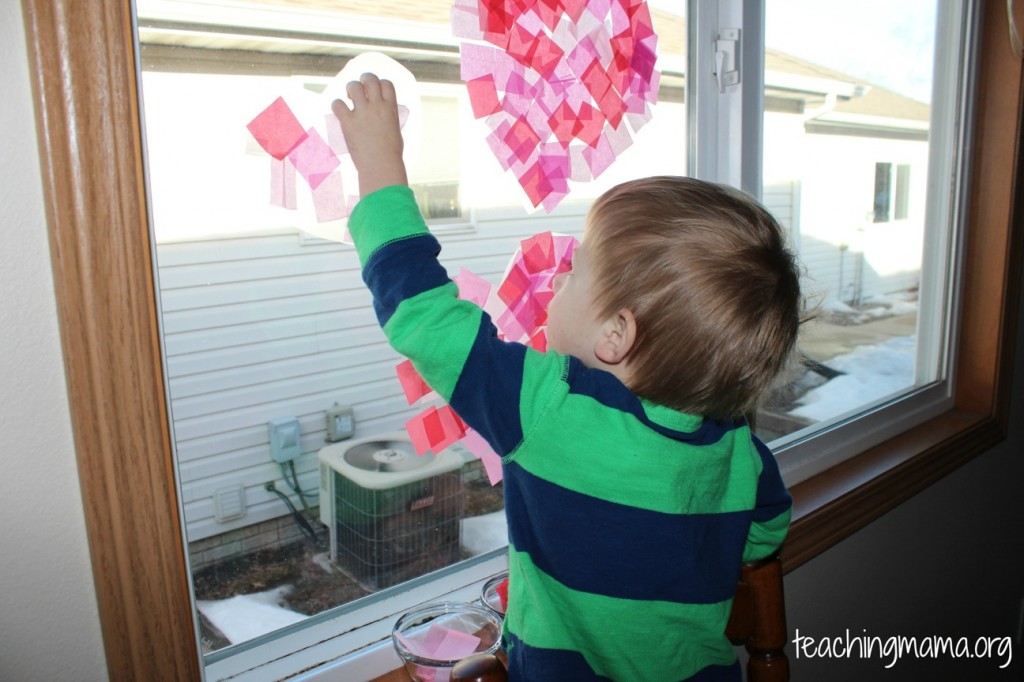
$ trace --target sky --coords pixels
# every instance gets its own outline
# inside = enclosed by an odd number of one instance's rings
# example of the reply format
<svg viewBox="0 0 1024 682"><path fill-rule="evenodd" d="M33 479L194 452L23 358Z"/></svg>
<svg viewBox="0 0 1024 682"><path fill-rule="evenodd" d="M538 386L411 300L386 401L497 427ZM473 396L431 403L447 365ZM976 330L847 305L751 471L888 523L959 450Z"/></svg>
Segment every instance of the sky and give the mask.
<svg viewBox="0 0 1024 682"><path fill-rule="evenodd" d="M769 47L864 80L923 102L930 101L936 9L936 0L766 0L766 43ZM647 0L650 7L676 12L684 5L683 0Z"/></svg>
<svg viewBox="0 0 1024 682"><path fill-rule="evenodd" d="M766 0L766 42L767 46L851 75L924 102L930 101L936 15L936 2L931 0Z"/></svg>

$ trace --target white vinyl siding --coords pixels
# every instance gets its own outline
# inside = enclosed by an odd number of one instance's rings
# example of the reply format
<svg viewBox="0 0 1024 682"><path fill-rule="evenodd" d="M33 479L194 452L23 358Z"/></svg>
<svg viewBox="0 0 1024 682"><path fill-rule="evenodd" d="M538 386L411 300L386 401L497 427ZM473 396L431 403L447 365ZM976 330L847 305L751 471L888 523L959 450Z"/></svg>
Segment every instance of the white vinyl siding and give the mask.
<svg viewBox="0 0 1024 682"><path fill-rule="evenodd" d="M805 270L805 292L812 300L854 302L912 289L919 285L926 191L924 179L928 165L928 142L920 139L893 139L881 136L808 133L800 116L771 112L765 115L765 204L791 232ZM876 161L893 160L893 166L909 166L910 185L906 190L908 218L873 224L873 196ZM782 215L777 213L773 196L787 187L795 193L791 224Z"/></svg>
<svg viewBox="0 0 1024 682"><path fill-rule="evenodd" d="M380 331L351 246L302 237L298 232L285 230L230 238L167 243L157 246L169 388L183 504L189 542L287 514L286 505L263 485L281 479L280 466L270 458L267 421L291 415L300 421L303 456L296 461L301 489L314 494L318 486L317 452L325 443L324 411L336 402L355 405L356 437L400 429L421 408L408 406L393 368L402 359L388 347ZM522 220L492 220L480 222L475 233L442 235L443 258L453 275L463 266L496 284L522 237L548 229L580 236L583 214L565 210L563 217L539 216ZM243 485L247 509L245 517L221 524L214 517L213 494L221 487Z"/></svg>

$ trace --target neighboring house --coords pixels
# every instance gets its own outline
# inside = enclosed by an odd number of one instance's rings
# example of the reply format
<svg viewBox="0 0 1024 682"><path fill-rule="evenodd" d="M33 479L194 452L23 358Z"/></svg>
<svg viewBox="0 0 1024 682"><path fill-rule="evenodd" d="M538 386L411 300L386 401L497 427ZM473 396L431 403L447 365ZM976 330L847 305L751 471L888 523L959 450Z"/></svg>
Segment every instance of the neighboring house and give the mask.
<svg viewBox="0 0 1024 682"><path fill-rule="evenodd" d="M928 131L930 110L928 105L770 49L766 55L766 112L764 130L764 202L775 210L788 192L795 208L788 224L809 277L808 288L825 299L857 304L872 297L915 289L918 285L925 220L925 204L928 163ZM787 216L777 209L776 216L785 223Z"/></svg>
<svg viewBox="0 0 1024 682"><path fill-rule="evenodd" d="M339 61L365 46L338 46L319 39L289 43L289 27L267 33L265 41L228 33L191 38L169 19L142 19L140 23L165 352L184 519L197 564L273 543L290 523L286 506L264 486L270 481L286 492L282 471L269 455L267 421L288 415L300 419L303 456L296 462L302 489L315 492L319 483L317 453L324 443L324 412L335 403L354 406L357 437L397 429L419 409L407 406L393 371L399 359L378 331L353 250L266 221L266 168L245 155L245 123L280 92L291 73L332 75ZM870 297L911 290L918 284L927 164L928 106L774 51L766 54L764 201L791 233L806 268L808 288L826 298L856 304ZM470 121L457 75L455 43L443 28L447 10L418 15L426 24L411 23L400 2L367 2L366 13L395 13L395 22L417 36L417 79L429 83L423 118L435 121L424 141L432 167L412 168L412 181L423 191L432 185L454 198L452 183L476 198L492 184L509 183L488 153L477 150L479 130ZM579 235L586 201L569 201L549 216L508 209L474 209L471 222L464 208L436 214L446 254L483 277L497 281L522 235L549 229ZM665 73L662 117L683 121L682 82L682 20L658 13L655 20L669 29L660 43ZM687 149L680 126L652 123L621 162L635 175L661 172L654 161L665 148ZM174 110L174 124L186 126L205 154L180 156L181 135L168 132L169 97L181 102L175 71L189 71L187 91L196 107ZM229 86L231 108L202 106ZM175 189L181 178L198 178L194 187ZM597 185L579 190L583 200L600 190ZM236 195L225 189L230 182L246 187ZM457 170L438 181L437 167ZM271 523L258 535L248 527ZM194 236L209 231L225 233L218 237ZM324 83L305 75L298 83Z"/></svg>

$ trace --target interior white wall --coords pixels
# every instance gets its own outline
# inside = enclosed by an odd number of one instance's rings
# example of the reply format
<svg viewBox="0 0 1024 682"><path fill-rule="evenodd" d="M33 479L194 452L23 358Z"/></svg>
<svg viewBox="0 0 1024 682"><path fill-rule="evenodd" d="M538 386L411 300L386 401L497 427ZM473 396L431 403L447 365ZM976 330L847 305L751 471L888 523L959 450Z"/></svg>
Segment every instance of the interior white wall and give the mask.
<svg viewBox="0 0 1024 682"><path fill-rule="evenodd" d="M4 443L0 492L0 678L24 681L73 679L89 682L107 679L86 540L61 357L39 174L20 3L4 2L0 4L0 90L4 96L0 125L4 135L0 166L0 223L4 240L0 255L0 410ZM1016 368L1014 415L1008 440L786 578L789 630L820 637L862 632L880 635L1014 636L1024 588L1024 508L1020 494L1024 481L1024 403L1024 362ZM1015 643L1013 671L1000 671L989 661L964 661L962 666L905 659L888 671L880 661L794 660L793 680L960 680L1019 679L1024 651ZM1017 357L1024 353L1024 337L1018 334Z"/></svg>
<svg viewBox="0 0 1024 682"><path fill-rule="evenodd" d="M3 237L0 257L0 434L5 444L0 455L0 647L0 678L21 681L83 680L89 682L107 679L74 451L59 338L41 184L21 6L20 2L0 2L0 128L3 138L0 160L0 225Z"/></svg>

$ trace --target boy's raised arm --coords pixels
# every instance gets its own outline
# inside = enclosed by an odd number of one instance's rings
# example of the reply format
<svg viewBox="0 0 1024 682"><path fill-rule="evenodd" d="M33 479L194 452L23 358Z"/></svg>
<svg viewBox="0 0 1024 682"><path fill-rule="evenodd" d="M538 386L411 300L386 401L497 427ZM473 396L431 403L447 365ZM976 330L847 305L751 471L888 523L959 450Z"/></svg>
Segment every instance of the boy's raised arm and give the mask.
<svg viewBox="0 0 1024 682"><path fill-rule="evenodd" d="M364 197L387 186L408 184L406 171L402 157L403 145L400 128L396 93L393 83L387 80L380 80L375 74L363 74L358 81L347 83L346 91L352 102L351 109L343 100L333 100L332 111L339 120L349 152L358 173L360 194Z"/></svg>

